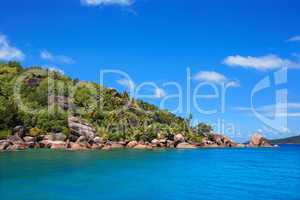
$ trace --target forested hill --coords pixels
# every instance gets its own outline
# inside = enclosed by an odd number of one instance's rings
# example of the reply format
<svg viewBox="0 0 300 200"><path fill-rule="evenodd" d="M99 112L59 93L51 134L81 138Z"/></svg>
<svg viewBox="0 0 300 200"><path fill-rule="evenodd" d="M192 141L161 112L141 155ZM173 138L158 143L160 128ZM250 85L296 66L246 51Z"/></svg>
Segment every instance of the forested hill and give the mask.
<svg viewBox="0 0 300 200"><path fill-rule="evenodd" d="M23 68L19 62L1 63L0 66L0 137L4 138L11 134L11 130L16 126L25 126L26 134L35 137L49 133L62 133L69 137L70 129L68 125L68 117L73 116L79 117L92 126L98 136L111 141L129 140L146 141L150 141L156 138L173 138L175 134L179 133L189 140L201 142L203 136L213 132L210 126L202 123L194 127L191 127L190 119L184 119L141 100L131 99L127 92L121 93L115 90L90 82L83 82L72 79L56 71L52 71L39 67Z"/></svg>
<svg viewBox="0 0 300 200"><path fill-rule="evenodd" d="M300 135L298 136L296 136L285 138L273 140L271 140L269 141L273 144L300 144Z"/></svg>

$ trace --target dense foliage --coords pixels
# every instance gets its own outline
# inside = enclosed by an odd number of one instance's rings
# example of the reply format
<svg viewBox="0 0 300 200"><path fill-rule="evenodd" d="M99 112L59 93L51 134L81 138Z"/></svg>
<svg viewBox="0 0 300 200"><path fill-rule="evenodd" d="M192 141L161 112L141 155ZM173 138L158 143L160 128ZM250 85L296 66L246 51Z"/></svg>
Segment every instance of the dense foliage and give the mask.
<svg viewBox="0 0 300 200"><path fill-rule="evenodd" d="M131 99L127 92L121 93L115 90L90 82L82 82L72 79L57 72L35 67L25 69L18 62L0 63L0 137L4 137L10 134L10 130L17 125L21 125L25 126L28 134L34 136L51 132L62 132L67 135L69 134L68 121L68 116L73 115L77 115L84 119L89 123L97 130L97 134L103 138L113 141L126 140L137 140L150 141L155 138L168 138L172 139L174 135L179 133L193 141L200 142L204 136L212 132L211 126L202 123L193 128L191 125L191 117L185 119L177 116L167 111L159 109L155 106L140 100Z"/></svg>

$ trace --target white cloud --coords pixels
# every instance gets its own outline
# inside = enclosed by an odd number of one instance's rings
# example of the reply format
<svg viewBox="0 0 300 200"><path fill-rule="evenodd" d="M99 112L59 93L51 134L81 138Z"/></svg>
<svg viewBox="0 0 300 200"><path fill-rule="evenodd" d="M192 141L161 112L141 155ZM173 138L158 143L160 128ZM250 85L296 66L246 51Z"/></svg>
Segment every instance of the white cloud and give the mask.
<svg viewBox="0 0 300 200"><path fill-rule="evenodd" d="M53 55L49 52L45 50L43 50L40 55L42 59L49 60L53 60L54 59Z"/></svg>
<svg viewBox="0 0 300 200"><path fill-rule="evenodd" d="M11 60L23 60L25 57L24 53L22 51L15 47L11 45L9 41L6 36L0 33L0 60L10 61Z"/></svg>
<svg viewBox="0 0 300 200"><path fill-rule="evenodd" d="M290 42L300 42L300 35L296 35L298 36L294 36L288 39L287 41Z"/></svg>
<svg viewBox="0 0 300 200"><path fill-rule="evenodd" d="M76 62L71 58L63 55L55 55L46 50L42 50L44 51L41 51L40 56L42 59L54 62L57 62L67 64L72 64Z"/></svg>
<svg viewBox="0 0 300 200"><path fill-rule="evenodd" d="M157 98L161 98L166 96L166 94L165 90L161 89L163 88L158 88L158 86L155 90L155 92L154 96Z"/></svg>
<svg viewBox="0 0 300 200"><path fill-rule="evenodd" d="M81 0L81 4L83 5L90 6L97 6L114 5L125 6L129 6L133 3L132 0Z"/></svg>
<svg viewBox="0 0 300 200"><path fill-rule="evenodd" d="M200 72L196 74L193 78L194 80L208 82L219 84L226 84L227 87L239 87L240 85L238 81L231 80L229 79L225 76L224 75L214 71L200 71Z"/></svg>
<svg viewBox="0 0 300 200"><path fill-rule="evenodd" d="M209 82L220 83L220 82L222 83L226 81L228 79L225 76L219 73L212 71L202 71L200 72L194 76L194 79L200 81L205 81Z"/></svg>
<svg viewBox="0 0 300 200"><path fill-rule="evenodd" d="M224 64L231 66L238 66L246 68L252 68L258 70L269 70L276 69L284 67L296 68L300 68L300 63L297 63L290 60L281 58L276 55L270 54L268 55L259 57L247 56L246 57L238 55L234 56L230 56L228 57L224 60Z"/></svg>
<svg viewBox="0 0 300 200"><path fill-rule="evenodd" d="M135 83L131 80L125 79L121 79L116 82L123 86L127 88L127 89L131 89L130 90L135 88Z"/></svg>

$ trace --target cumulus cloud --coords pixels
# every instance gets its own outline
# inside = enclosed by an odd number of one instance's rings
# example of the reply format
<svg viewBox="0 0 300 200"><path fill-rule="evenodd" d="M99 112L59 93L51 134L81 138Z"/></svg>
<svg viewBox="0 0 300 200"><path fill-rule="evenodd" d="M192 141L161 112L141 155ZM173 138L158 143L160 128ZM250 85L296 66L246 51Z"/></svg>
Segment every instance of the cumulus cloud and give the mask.
<svg viewBox="0 0 300 200"><path fill-rule="evenodd" d="M231 66L237 66L247 68L252 68L258 70L269 70L276 69L284 67L295 68L300 68L300 63L297 63L290 60L281 58L276 55L270 54L268 55L259 57L247 56L240 56L240 55L225 57L224 64Z"/></svg>
<svg viewBox="0 0 300 200"><path fill-rule="evenodd" d="M158 87L155 89L155 93L154 96L157 98L161 98L166 96L166 93L164 89Z"/></svg>
<svg viewBox="0 0 300 200"><path fill-rule="evenodd" d="M239 87L240 85L238 81L232 80L231 80L222 74L219 73L214 71L200 71L200 72L196 74L193 78L193 79L198 81L209 82L219 84L226 84L227 87Z"/></svg>
<svg viewBox="0 0 300 200"><path fill-rule="evenodd" d="M44 51L41 51L40 56L42 59L47 60L53 62L55 62L67 64L72 64L76 62L71 58L67 56L61 55L55 55L46 50L42 50Z"/></svg>
<svg viewBox="0 0 300 200"><path fill-rule="evenodd" d="M23 60L25 57L24 53L19 49L11 45L9 41L6 36L0 33L0 60L10 61L11 60Z"/></svg>
<svg viewBox="0 0 300 200"><path fill-rule="evenodd" d="M130 90L135 88L135 83L131 80L125 79L121 79L117 81L117 83L127 88L127 89L131 89Z"/></svg>
<svg viewBox="0 0 300 200"><path fill-rule="evenodd" d="M114 5L125 6L129 6L133 3L132 0L81 0L81 4L87 6L99 6Z"/></svg>
<svg viewBox="0 0 300 200"><path fill-rule="evenodd" d="M298 36L294 36L288 39L287 41L290 42L300 42L300 35L296 35Z"/></svg>

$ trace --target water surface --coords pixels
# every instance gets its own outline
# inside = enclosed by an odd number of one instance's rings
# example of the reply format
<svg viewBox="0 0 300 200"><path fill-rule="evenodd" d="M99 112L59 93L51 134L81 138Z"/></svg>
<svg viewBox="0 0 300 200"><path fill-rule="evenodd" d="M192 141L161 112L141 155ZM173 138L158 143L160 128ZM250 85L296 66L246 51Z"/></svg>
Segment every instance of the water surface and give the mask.
<svg viewBox="0 0 300 200"><path fill-rule="evenodd" d="M294 145L287 145L279 148L245 149L208 149L186 150L126 150L79 152L74 152L43 150L35 150L16 152L0 152L0 192L1 200L83 200L87 199L104 200L138 200L142 199L149 200L155 199L170 200L211 200L215 199L232 200L300 200L300 146Z"/></svg>

